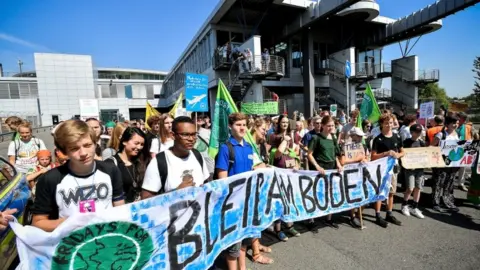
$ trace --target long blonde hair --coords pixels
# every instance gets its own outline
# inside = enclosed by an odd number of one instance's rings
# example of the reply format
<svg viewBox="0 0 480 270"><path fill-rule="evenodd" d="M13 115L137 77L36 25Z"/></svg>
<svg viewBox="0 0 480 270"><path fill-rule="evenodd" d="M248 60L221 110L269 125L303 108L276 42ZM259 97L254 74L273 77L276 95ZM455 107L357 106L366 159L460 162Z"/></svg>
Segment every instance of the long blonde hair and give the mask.
<svg viewBox="0 0 480 270"><path fill-rule="evenodd" d="M127 126L126 125L122 123L118 123L115 127L112 133L111 137L108 142L107 145L108 148L111 148L117 151L118 151L120 145L120 141L121 137Z"/></svg>

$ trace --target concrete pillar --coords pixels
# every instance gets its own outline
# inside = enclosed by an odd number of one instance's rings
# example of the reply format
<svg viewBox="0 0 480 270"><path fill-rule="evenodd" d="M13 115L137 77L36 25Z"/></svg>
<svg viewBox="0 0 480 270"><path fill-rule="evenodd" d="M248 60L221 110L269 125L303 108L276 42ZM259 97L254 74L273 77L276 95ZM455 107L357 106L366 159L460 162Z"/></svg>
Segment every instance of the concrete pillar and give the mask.
<svg viewBox="0 0 480 270"><path fill-rule="evenodd" d="M414 109L418 109L418 89L415 85L411 84L418 79L418 56L410 56L403 58L392 60L392 70L391 89L392 97L406 105L408 107L413 107Z"/></svg>
<svg viewBox="0 0 480 270"><path fill-rule="evenodd" d="M302 45L303 67L303 84L304 116L307 118L311 117L313 114L315 98L315 91L314 68L313 40L311 30L304 30L302 34Z"/></svg>

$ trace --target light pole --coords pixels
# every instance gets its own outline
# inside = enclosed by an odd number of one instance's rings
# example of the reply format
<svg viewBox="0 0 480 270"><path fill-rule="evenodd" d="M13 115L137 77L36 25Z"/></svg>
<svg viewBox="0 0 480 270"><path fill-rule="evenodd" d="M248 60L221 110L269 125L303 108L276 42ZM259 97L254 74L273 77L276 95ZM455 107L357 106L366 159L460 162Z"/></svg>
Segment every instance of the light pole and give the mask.
<svg viewBox="0 0 480 270"><path fill-rule="evenodd" d="M20 74L22 74L22 70L23 62L19 59L18 58L18 62L19 70Z"/></svg>

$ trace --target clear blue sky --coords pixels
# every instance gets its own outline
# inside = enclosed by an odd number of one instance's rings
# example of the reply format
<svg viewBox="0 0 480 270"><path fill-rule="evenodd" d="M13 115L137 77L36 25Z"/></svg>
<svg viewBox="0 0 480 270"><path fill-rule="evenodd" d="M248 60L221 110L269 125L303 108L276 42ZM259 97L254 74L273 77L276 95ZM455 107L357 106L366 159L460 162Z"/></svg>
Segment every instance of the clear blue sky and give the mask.
<svg viewBox="0 0 480 270"><path fill-rule="evenodd" d="M122 0L82 1L59 1L47 0L37 1L15 0L3 0L0 12L0 61L7 71L17 71L17 58L24 62L24 70L33 69L33 52L48 52L82 54L91 54L97 66L154 69L168 71L176 61L215 6L219 0L158 0L126 1ZM471 71L473 60L476 55L480 56L480 37L478 33L480 25L480 4L443 20L443 28L438 31L422 37L410 54L418 55L421 69L439 68L441 73L440 85L446 88L449 96L460 96L470 94L473 87L473 75ZM393 18L398 18L409 14L434 2L434 0L377 0L381 8L381 15ZM399 46L395 44L384 49L384 61L388 61L401 57Z"/></svg>

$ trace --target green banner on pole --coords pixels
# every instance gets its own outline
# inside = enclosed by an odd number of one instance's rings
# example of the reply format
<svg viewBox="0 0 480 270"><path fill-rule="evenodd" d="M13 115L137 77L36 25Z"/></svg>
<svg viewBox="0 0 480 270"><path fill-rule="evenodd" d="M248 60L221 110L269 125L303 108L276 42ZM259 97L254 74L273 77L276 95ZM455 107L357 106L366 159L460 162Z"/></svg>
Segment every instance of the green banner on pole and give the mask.
<svg viewBox="0 0 480 270"><path fill-rule="evenodd" d="M246 114L269 115L273 115L278 114L278 102L267 102L263 103L242 103L241 106L241 112L245 113Z"/></svg>

